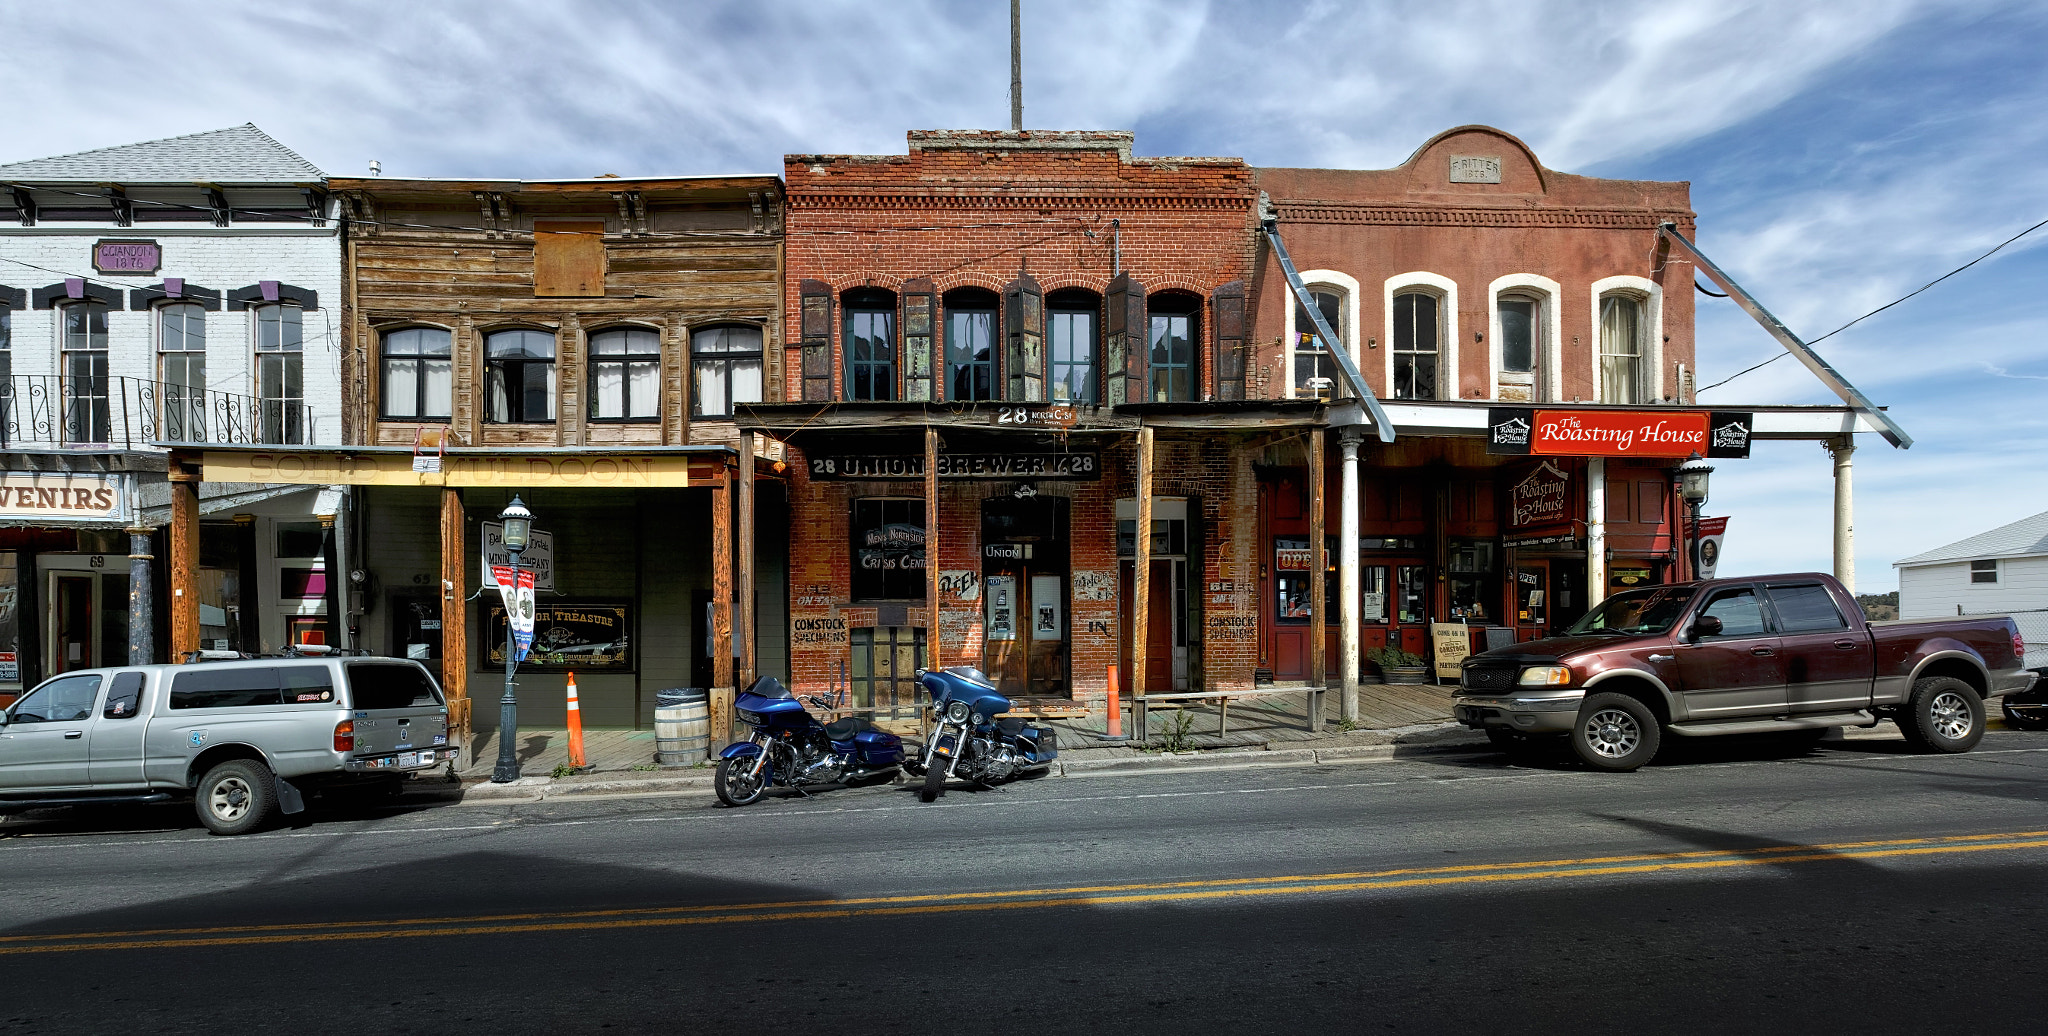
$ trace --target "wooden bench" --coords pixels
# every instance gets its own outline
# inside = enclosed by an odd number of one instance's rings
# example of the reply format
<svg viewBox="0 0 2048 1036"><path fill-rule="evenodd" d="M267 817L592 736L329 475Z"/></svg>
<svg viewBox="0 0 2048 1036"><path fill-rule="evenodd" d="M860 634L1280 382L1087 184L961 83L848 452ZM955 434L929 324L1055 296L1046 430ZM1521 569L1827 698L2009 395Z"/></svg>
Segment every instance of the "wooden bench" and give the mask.
<svg viewBox="0 0 2048 1036"><path fill-rule="evenodd" d="M1311 730L1321 730L1322 692L1315 688L1301 687L1259 688L1224 691L1181 692L1135 696L1131 699L1134 726L1139 740L1147 739L1149 731L1147 724L1149 708L1159 704L1169 708L1183 708L1196 703L1216 702L1219 708L1219 735L1227 734L1227 713L1230 702L1235 699L1261 698L1285 694L1306 693L1309 699L1309 721Z"/></svg>

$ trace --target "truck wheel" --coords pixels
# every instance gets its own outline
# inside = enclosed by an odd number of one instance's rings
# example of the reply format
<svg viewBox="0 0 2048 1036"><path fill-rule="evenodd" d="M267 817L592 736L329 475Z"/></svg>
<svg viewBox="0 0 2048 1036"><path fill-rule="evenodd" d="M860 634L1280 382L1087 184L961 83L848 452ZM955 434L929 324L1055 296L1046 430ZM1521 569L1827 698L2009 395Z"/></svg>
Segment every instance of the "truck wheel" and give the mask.
<svg viewBox="0 0 2048 1036"><path fill-rule="evenodd" d="M1922 750L1949 753L1967 752L1980 741L1985 727L1985 709L1982 701L1970 685L1953 677L1931 677L1917 681L1906 704L1895 717L1907 741Z"/></svg>
<svg viewBox="0 0 2048 1036"><path fill-rule="evenodd" d="M201 822L214 835L238 835L255 829L268 819L276 805L272 773L262 763L244 759L235 759L221 763L207 772L195 789L195 807Z"/></svg>
<svg viewBox="0 0 2048 1036"><path fill-rule="evenodd" d="M2048 705L2037 701L2027 701L2015 702L2010 694L2001 698L2001 709L2006 723L2016 729L2034 731L2048 729Z"/></svg>
<svg viewBox="0 0 2048 1036"><path fill-rule="evenodd" d="M1661 743L1661 728L1654 714L1642 702L1623 694L1609 692L1590 695L1584 700L1571 739L1572 748L1580 759L1594 768L1612 772L1630 772L1646 764L1656 755Z"/></svg>

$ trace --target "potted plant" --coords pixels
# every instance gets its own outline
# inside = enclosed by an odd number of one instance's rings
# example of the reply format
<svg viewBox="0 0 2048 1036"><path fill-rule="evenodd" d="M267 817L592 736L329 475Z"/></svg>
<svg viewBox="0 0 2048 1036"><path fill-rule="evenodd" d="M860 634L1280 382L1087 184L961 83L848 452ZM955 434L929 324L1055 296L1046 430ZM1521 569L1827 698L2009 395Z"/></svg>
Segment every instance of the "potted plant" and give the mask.
<svg viewBox="0 0 2048 1036"><path fill-rule="evenodd" d="M1428 670L1424 659L1416 654L1394 646L1371 649L1368 653L1368 658L1381 672L1385 681L1390 684L1422 684L1428 682Z"/></svg>

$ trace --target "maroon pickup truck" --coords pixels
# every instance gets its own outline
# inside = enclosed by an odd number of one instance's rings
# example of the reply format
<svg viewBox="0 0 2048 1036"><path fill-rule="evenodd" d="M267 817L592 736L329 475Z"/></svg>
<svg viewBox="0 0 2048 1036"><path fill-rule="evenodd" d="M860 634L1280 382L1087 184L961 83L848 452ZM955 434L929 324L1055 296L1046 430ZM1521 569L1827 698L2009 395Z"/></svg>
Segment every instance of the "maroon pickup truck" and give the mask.
<svg viewBox="0 0 2048 1036"><path fill-rule="evenodd" d="M1808 573L1678 584L1625 591L1608 598L1562 635L1488 651L1465 660L1454 710L1458 722L1485 731L1496 744L1509 749L1543 735L1567 735L1576 754L1595 769L1629 772L1651 761L1666 734L1692 736L1829 729L1894 720L1908 741L1925 751L1964 752L1980 741L1985 723L1985 698L2028 690L2037 675L2021 667L2025 647L2011 618L1999 617L1868 624L1851 594L1829 575Z"/></svg>

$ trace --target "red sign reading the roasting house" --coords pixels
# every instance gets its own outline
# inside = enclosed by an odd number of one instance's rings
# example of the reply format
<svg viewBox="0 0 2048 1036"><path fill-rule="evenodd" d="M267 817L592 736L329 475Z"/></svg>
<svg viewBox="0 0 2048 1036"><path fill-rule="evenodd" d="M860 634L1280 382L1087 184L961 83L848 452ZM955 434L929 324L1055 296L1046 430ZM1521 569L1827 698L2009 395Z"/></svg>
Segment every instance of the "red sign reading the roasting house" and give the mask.
<svg viewBox="0 0 2048 1036"><path fill-rule="evenodd" d="M1532 422L1529 453L1541 455L1679 458L1708 451L1708 413L1702 412L1607 411L1537 411Z"/></svg>

